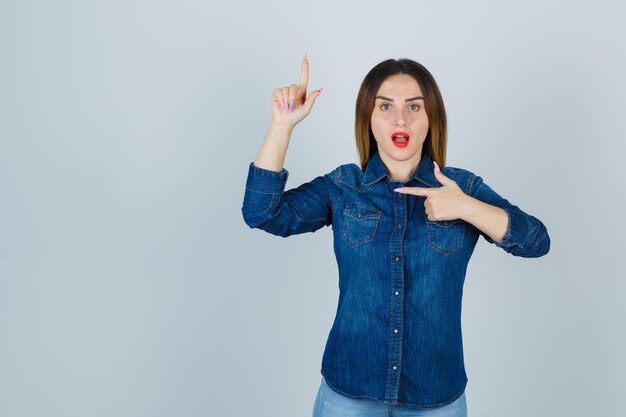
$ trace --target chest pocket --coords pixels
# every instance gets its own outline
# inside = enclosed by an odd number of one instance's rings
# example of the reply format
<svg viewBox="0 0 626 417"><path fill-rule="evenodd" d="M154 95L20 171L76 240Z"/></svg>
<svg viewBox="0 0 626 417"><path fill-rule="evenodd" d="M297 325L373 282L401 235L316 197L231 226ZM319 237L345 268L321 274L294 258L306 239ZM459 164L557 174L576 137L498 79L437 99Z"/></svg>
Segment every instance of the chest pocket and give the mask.
<svg viewBox="0 0 626 417"><path fill-rule="evenodd" d="M431 221L427 219L426 220L428 231L428 242L430 247L446 255L447 255L457 250L463 246L466 229L466 225L464 221L460 219L451 220Z"/></svg>
<svg viewBox="0 0 626 417"><path fill-rule="evenodd" d="M354 204L347 204L344 210L344 214L342 232L342 238L353 248L371 241L374 239L382 211L375 208Z"/></svg>

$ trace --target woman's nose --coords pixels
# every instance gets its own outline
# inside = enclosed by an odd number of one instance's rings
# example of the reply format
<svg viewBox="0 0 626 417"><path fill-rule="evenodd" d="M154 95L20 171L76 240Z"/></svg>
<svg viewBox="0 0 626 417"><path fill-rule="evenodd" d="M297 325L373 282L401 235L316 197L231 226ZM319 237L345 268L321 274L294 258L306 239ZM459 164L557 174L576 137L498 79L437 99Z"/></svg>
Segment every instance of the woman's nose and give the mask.
<svg viewBox="0 0 626 417"><path fill-rule="evenodd" d="M402 125L405 123L405 118L403 114L402 110L399 110L395 112L394 117L395 123L393 124L401 126Z"/></svg>

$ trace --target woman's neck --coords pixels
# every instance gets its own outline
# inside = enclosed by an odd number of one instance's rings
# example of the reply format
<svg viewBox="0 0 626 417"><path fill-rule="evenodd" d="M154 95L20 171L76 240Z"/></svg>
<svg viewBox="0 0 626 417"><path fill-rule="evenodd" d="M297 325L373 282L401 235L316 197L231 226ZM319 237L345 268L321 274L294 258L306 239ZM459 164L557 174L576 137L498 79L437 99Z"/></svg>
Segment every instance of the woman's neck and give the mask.
<svg viewBox="0 0 626 417"><path fill-rule="evenodd" d="M401 161L394 160L390 158L383 154L380 155L383 162L387 169L392 180L400 182L405 182L409 177L415 170L419 164L421 160L421 154L417 152L417 159L412 159Z"/></svg>

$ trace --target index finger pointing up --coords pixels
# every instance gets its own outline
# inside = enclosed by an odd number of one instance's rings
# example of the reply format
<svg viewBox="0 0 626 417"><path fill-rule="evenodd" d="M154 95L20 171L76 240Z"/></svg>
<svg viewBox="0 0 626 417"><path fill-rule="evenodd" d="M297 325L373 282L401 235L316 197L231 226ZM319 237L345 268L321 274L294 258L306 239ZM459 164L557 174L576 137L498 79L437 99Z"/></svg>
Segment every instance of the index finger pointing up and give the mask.
<svg viewBox="0 0 626 417"><path fill-rule="evenodd" d="M306 53L305 55L302 62L301 69L301 75L299 88L304 90L305 91L306 91L308 83L308 69L309 71L308 62L308 57Z"/></svg>

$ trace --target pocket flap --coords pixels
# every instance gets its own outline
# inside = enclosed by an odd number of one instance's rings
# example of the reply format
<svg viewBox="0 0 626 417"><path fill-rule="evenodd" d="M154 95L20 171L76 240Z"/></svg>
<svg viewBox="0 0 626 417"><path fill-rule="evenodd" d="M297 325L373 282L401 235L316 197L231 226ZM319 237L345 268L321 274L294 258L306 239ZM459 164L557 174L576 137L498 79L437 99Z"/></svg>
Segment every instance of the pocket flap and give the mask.
<svg viewBox="0 0 626 417"><path fill-rule="evenodd" d="M344 214L352 217L356 219L379 219L382 213L380 210L368 207L356 205L347 205L344 210Z"/></svg>
<svg viewBox="0 0 626 417"><path fill-rule="evenodd" d="M441 227L447 228L452 226L462 221L461 219L447 220L437 220L433 221L426 218L426 222L434 224Z"/></svg>

